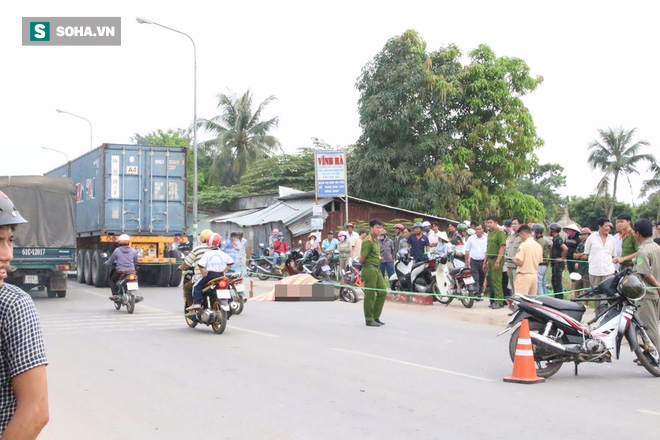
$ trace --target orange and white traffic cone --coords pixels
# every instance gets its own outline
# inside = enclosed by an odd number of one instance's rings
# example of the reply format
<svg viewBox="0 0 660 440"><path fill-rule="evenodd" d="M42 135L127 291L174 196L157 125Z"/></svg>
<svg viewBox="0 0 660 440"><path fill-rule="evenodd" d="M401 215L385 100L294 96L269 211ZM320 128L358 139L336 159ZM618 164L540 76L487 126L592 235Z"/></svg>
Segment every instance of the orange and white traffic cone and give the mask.
<svg viewBox="0 0 660 440"><path fill-rule="evenodd" d="M531 384L544 382L545 378L538 377L536 373L533 351L529 330L528 319L523 319L520 328L512 375L508 377L503 378L504 382Z"/></svg>

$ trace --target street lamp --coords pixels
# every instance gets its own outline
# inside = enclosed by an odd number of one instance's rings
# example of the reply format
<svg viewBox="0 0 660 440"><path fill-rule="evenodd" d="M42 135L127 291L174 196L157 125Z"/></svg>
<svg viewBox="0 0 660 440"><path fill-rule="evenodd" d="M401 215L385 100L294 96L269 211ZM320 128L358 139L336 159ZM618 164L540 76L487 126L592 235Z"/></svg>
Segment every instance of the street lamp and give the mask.
<svg viewBox="0 0 660 440"><path fill-rule="evenodd" d="M67 163L69 162L68 156L65 152L51 148L46 147L42 146L41 149L53 151L64 155Z"/></svg>
<svg viewBox="0 0 660 440"><path fill-rule="evenodd" d="M92 142L93 136L92 125L90 121L87 119L78 115L62 110L58 109L57 109L56 108L56 112L70 115L84 120L89 124L90 128L90 150L92 149L93 141Z"/></svg>
<svg viewBox="0 0 660 440"><path fill-rule="evenodd" d="M196 47L193 39L187 34L178 30L171 28L142 17L136 17L136 21L141 24L152 24L186 36L191 42L193 46L194 64L194 109L193 132L193 143L194 165L193 198L193 240L194 244L198 244L198 236L197 232L198 226L198 189L197 144L197 75L196 52Z"/></svg>

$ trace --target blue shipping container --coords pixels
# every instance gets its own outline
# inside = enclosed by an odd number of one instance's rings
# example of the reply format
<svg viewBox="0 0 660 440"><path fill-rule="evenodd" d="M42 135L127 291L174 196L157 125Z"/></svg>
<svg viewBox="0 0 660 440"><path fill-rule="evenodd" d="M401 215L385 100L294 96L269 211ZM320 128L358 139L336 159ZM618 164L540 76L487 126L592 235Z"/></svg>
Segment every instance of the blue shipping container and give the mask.
<svg viewBox="0 0 660 440"><path fill-rule="evenodd" d="M152 235L157 236L186 235L186 148L140 145L104 144L99 147L45 174L47 175L72 177L77 186L76 229L79 237L91 237L110 234Z"/></svg>

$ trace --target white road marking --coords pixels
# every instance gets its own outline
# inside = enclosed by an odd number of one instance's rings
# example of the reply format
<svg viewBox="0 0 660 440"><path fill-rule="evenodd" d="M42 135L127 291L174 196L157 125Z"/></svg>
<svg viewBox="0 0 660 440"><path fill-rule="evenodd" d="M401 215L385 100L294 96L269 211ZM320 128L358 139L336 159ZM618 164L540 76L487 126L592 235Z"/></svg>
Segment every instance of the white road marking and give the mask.
<svg viewBox="0 0 660 440"><path fill-rule="evenodd" d="M409 362L396 359L379 356L366 353L337 348L332 348L332 350L368 357L376 359L388 361L400 364L439 372L443 373L472 379L487 382L495 382L495 380L488 378L477 376L467 374L450 370L435 367L426 365Z"/></svg>
<svg viewBox="0 0 660 440"><path fill-rule="evenodd" d="M264 336L276 338L280 336L272 334L257 331L243 328L234 326L228 324L228 329L234 329Z"/></svg>
<svg viewBox="0 0 660 440"><path fill-rule="evenodd" d="M635 412L636 412L653 415L660 416L660 412L648 410L640 409L636 409Z"/></svg>

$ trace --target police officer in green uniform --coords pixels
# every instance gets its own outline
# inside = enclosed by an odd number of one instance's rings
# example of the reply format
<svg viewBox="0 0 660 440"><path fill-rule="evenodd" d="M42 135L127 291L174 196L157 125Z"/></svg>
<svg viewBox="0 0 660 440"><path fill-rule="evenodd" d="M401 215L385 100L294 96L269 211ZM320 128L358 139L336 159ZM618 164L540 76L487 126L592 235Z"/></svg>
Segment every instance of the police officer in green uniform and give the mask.
<svg viewBox="0 0 660 440"><path fill-rule="evenodd" d="M636 272L642 276L645 283L649 288L638 307L639 316L656 348L660 346L660 334L658 322L660 313L660 246L653 241L652 237L653 226L649 220L643 219L636 222L634 226L634 236L639 245L634 268Z"/></svg>
<svg viewBox="0 0 660 440"><path fill-rule="evenodd" d="M502 273L502 267L507 237L505 232L500 230L497 217L490 216L485 219L485 224L489 231L487 241L487 259L484 263L484 271L487 271L487 277L491 292L491 303L489 307L493 309L498 309L504 307L503 300Z"/></svg>
<svg viewBox="0 0 660 440"><path fill-rule="evenodd" d="M363 304L366 326L377 327L385 324L379 319L386 299L387 290L388 286L379 269L380 261L380 248L378 242L378 237L382 234L383 222L378 219L374 219L369 222L370 230L370 235L363 240L359 260L362 265L362 277L364 285L364 299Z"/></svg>
<svg viewBox="0 0 660 440"><path fill-rule="evenodd" d="M631 226L632 218L629 213L622 213L617 216L616 223L616 227L621 239L622 245L622 249L621 256L612 260L616 264L620 264L620 268L622 269L626 267L632 267L635 261L640 246L635 237L634 231Z"/></svg>

